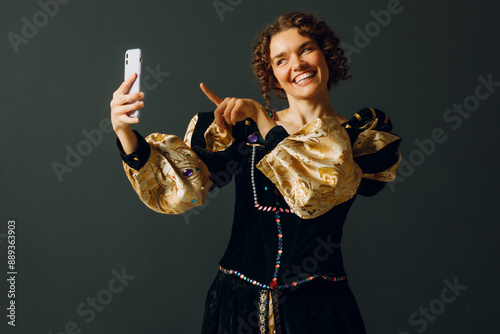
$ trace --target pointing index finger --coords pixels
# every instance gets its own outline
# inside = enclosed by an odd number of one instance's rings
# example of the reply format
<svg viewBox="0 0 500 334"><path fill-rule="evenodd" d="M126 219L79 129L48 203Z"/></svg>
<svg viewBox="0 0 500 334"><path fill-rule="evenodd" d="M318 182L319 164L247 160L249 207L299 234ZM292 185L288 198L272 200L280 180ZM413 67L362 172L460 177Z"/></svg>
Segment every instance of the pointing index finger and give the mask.
<svg viewBox="0 0 500 334"><path fill-rule="evenodd" d="M209 89L202 83L201 82L200 87L201 89L208 98L217 106L219 106L223 100L214 93Z"/></svg>

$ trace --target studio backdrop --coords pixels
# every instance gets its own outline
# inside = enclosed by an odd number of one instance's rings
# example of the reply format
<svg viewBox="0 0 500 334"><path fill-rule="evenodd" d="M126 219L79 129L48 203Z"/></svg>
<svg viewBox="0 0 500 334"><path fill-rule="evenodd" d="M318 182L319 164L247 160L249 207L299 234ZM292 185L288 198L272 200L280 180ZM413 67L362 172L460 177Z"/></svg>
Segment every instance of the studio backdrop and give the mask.
<svg viewBox="0 0 500 334"><path fill-rule="evenodd" d="M0 123L1 190L0 213L0 285L1 333L76 334L199 333L207 291L216 274L230 234L235 195L233 185L211 193L207 204L180 215L165 215L151 211L138 198L125 175L110 120L110 100L123 80L125 50L139 47L143 53L143 90L146 95L140 123L132 127L145 136L156 131L183 137L190 119L198 112L213 111L214 107L198 87L202 81L219 96L249 98L264 103L251 64L252 45L258 32L280 14L293 10L310 12L328 23L335 31L345 49L353 77L330 89L330 99L335 110L347 119L364 107L378 108L390 116L396 134L404 138L400 148L403 158L396 179L374 198L358 198L347 219L342 242L345 269L369 334L493 333L498 329L498 236L500 232L497 195L499 162L497 140L499 117L500 86L498 2L487 1L363 0L328 1L200 0L189 1L3 0L0 5L1 38L0 57L2 65ZM286 108L286 101L273 98L273 108Z"/></svg>

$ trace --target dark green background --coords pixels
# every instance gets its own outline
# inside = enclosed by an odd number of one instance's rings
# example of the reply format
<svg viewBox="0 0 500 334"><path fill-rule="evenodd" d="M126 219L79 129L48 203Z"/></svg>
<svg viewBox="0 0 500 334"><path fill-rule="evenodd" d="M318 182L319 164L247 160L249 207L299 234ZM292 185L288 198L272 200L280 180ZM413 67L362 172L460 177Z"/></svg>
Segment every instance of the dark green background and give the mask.
<svg viewBox="0 0 500 334"><path fill-rule="evenodd" d="M74 321L82 333L199 333L206 292L217 271L217 265L229 236L234 196L232 185L222 191L197 215L166 216L153 212L141 203L125 177L112 133L103 133L103 138L60 183L51 165L55 162L65 164L68 147L75 149L86 139L82 131L99 131L99 122L109 117L109 104L113 91L122 83L124 50L139 47L143 50L144 64L170 74L153 90L148 91L141 124L135 127L143 134L161 132L182 136L192 115L214 108L197 87L202 81L219 95L252 98L262 102L250 64L251 47L255 34L273 18L289 9L309 10L328 22L344 42L354 46L356 31L375 19L370 12L387 8L388 0L304 1L232 0L232 9L219 18L212 1L119 1L73 0L62 6L16 54L7 36L11 32L22 36L23 16L31 22L42 9L36 1L1 0L0 9L1 38L0 51L1 68L0 149L1 164L0 241L1 333L61 333L67 323ZM454 130L442 119L445 111L474 93L480 75L500 82L498 2L489 1L401 1L402 10L351 60L353 79L342 83L331 91L332 106L346 118L363 107L374 106L390 115L396 132L404 138L401 149L406 162L419 149L414 140L429 139L434 128L442 128L447 138L410 173L407 168L404 181L373 198L359 198L353 207L344 230L343 249L346 269L369 334L419 333L424 327L410 324L408 316L440 298L445 279L468 287L425 328L424 333L490 333L498 329L498 234L498 137L500 87ZM17 220L17 327L7 326L6 243L7 220ZM88 324L76 311L76 306L106 289L115 269L136 277Z"/></svg>

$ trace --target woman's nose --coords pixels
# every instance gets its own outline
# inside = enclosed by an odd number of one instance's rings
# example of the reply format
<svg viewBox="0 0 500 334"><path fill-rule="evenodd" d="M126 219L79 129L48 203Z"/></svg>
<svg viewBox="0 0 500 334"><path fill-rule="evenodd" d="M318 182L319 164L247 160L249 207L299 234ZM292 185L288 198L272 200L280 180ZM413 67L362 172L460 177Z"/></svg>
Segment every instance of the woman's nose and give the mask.
<svg viewBox="0 0 500 334"><path fill-rule="evenodd" d="M292 68L295 71L301 71L307 67L309 65L304 60L299 57L294 57Z"/></svg>

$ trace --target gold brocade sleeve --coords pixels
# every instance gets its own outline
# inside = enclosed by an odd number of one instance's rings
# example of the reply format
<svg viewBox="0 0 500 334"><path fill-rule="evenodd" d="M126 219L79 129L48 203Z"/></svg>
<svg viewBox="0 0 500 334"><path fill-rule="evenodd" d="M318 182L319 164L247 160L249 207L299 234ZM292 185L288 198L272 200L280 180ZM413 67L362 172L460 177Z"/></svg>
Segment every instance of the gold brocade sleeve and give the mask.
<svg viewBox="0 0 500 334"><path fill-rule="evenodd" d="M208 150L212 152L222 151L228 148L234 141L234 139L230 131L232 129L231 125L227 124L225 125L229 128L229 132L225 129L220 127L214 122L213 122L204 133L205 142Z"/></svg>
<svg viewBox="0 0 500 334"><path fill-rule="evenodd" d="M198 119L198 114L190 122L183 142L178 136L153 133L145 138L151 149L151 153L147 162L140 170L136 170L123 163L126 174L134 189L144 204L154 211L167 214L180 214L194 207L204 204L212 184L209 170L190 147L193 133Z"/></svg>
<svg viewBox="0 0 500 334"><path fill-rule="evenodd" d="M365 173L363 174L363 178L367 179L380 181L385 182L390 182L394 180L395 180L396 176L397 169L401 162L402 156L401 158L401 154L398 150L396 153L398 158L397 163L393 165L387 169L381 172L375 173Z"/></svg>
<svg viewBox="0 0 500 334"><path fill-rule="evenodd" d="M263 172L278 188L289 206L300 218L309 219L317 217L325 213L335 206L352 198L356 193L362 178L362 171L354 161L349 137L345 129L332 118L321 119L317 118L283 140L257 164L257 168Z"/></svg>
<svg viewBox="0 0 500 334"><path fill-rule="evenodd" d="M371 130L377 127L378 119L376 119L366 125L366 130L360 133L353 146L353 157L356 158L365 155L369 155L378 152L389 145L401 139L399 136L388 132L373 130ZM385 182L392 182L396 177L396 172L398 167L401 162L401 155L398 149L395 153L397 157L397 162L382 172L374 173L364 173L363 178Z"/></svg>

